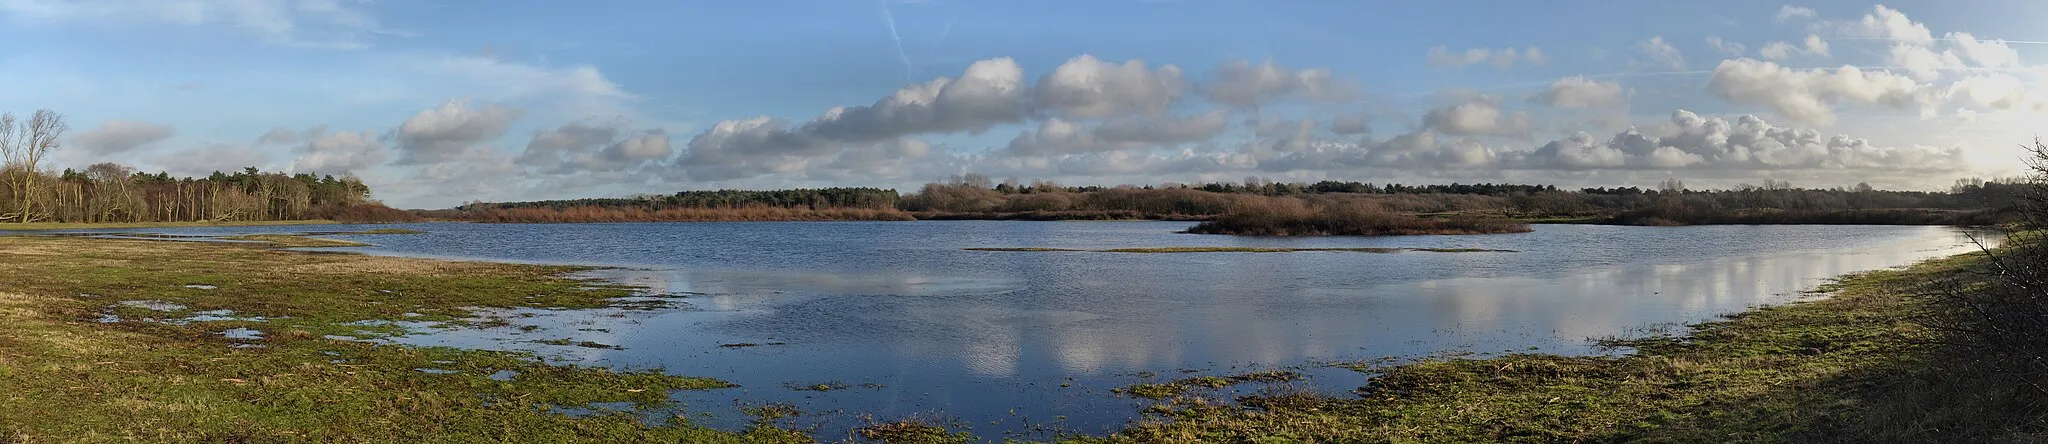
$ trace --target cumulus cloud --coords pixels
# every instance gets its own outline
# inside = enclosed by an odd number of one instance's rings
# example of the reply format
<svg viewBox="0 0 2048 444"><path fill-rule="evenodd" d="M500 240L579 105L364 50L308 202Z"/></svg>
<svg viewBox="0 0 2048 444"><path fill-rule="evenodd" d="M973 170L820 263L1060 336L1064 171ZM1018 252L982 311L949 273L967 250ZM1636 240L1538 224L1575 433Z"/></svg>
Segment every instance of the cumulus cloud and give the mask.
<svg viewBox="0 0 2048 444"><path fill-rule="evenodd" d="M1501 69L1508 69L1519 60L1531 64L1540 65L1548 63L1547 57L1540 48L1533 46L1520 50L1511 47L1499 49L1473 48L1454 53L1443 46L1436 46L1429 49L1427 56L1428 62L1431 66L1450 68L1458 68L1481 63L1489 63Z"/></svg>
<svg viewBox="0 0 2048 444"><path fill-rule="evenodd" d="M1246 149L1260 170L1272 172L1374 168L1478 169L1565 172L1582 171L1831 171L1953 172L1965 166L1961 149L1924 146L1891 147L1844 135L1826 136L1815 130L1777 127L1755 116L1743 115L1732 120L1701 116L1683 109L1674 111L1668 123L1642 128L1632 127L1602 138L1582 131L1527 149L1489 147L1470 138L1445 139L1429 131L1416 131L1381 140L1339 141L1325 140L1312 142L1297 150Z"/></svg>
<svg viewBox="0 0 2048 444"><path fill-rule="evenodd" d="M870 106L834 107L819 118L804 125L802 132L819 138L850 142L875 142L893 139L904 135L922 133L982 132L995 125L1022 121L1028 112L1023 71L1011 58L996 58L972 63L958 80L944 77L906 87Z"/></svg>
<svg viewBox="0 0 2048 444"><path fill-rule="evenodd" d="M2020 66L2019 53L2003 40L1981 39L1969 33L1950 31L1937 40L1931 30L1922 23L1914 21L1900 11L1880 5L1857 21L1832 22L1816 28L1830 28L1846 36L1889 40L1893 42L1886 55L1888 65L1904 68L1920 80L1929 81L1939 79L1944 72L1976 67L1993 68L2006 68Z"/></svg>
<svg viewBox="0 0 2048 444"><path fill-rule="evenodd" d="M217 171L233 171L252 166L262 169L276 169L270 157L265 151L241 144L217 143L204 147L161 153L147 158L137 168L141 170L157 170L183 176L205 176Z"/></svg>
<svg viewBox="0 0 2048 444"><path fill-rule="evenodd" d="M402 165L427 164L453 160L473 146L499 138L506 132L511 122L521 116L522 110L497 105L469 106L465 101L447 101L440 107L420 111L401 125L390 137L396 141L400 156L396 162Z"/></svg>
<svg viewBox="0 0 2048 444"><path fill-rule="evenodd" d="M1105 121L1094 130L1095 135L1105 140L1159 144L1171 144L1210 139L1223 132L1228 124L1228 114L1220 109L1201 114L1183 117L1165 116L1126 117Z"/></svg>
<svg viewBox="0 0 2048 444"><path fill-rule="evenodd" d="M292 162L290 169L296 171L332 174L352 173L369 169L385 162L389 154L389 150L372 131L324 133L324 129L316 128L321 131L308 131L308 137L313 137L295 150L300 156Z"/></svg>
<svg viewBox="0 0 2048 444"><path fill-rule="evenodd" d="M1788 4L1782 6L1774 16L1774 21L1782 23L1798 19L1812 19L1817 17L1816 11L1810 8L1794 6Z"/></svg>
<svg viewBox="0 0 2048 444"><path fill-rule="evenodd" d="M1646 129L1630 128L1603 140L1582 132L1543 145L1528 153L1515 155L1508 162L1524 168L1591 169L1647 169L1836 170L1845 169L1931 172L1960 170L1965 164L1961 149L1923 146L1897 147L1878 146L1864 139L1843 135L1825 136L1815 130L1777 127L1755 116L1743 115L1732 122L1719 118L1703 117L1687 110L1675 110L1668 125Z"/></svg>
<svg viewBox="0 0 2048 444"><path fill-rule="evenodd" d="M1096 132L1089 129L1082 124L1055 118L1040 123L1034 130L1021 133L1010 141L1002 150L1002 154L1012 156L1043 156L1127 150L1149 149L1151 145L1142 142L1107 140L1096 136Z"/></svg>
<svg viewBox="0 0 2048 444"><path fill-rule="evenodd" d="M1363 115L1340 115L1332 119L1330 126L1330 130L1334 133L1340 135L1351 135L1368 133L1371 131L1370 124L1370 117Z"/></svg>
<svg viewBox="0 0 2048 444"><path fill-rule="evenodd" d="M1182 117L1129 117L1109 120L1091 128L1080 123L1054 118L1042 122L1033 130L1022 132L1011 140L1000 152L1006 156L1040 156L1130 150L1145 150L1187 142L1211 139L1222 132L1228 125L1228 113L1218 110L1198 115Z"/></svg>
<svg viewBox="0 0 2048 444"><path fill-rule="evenodd" d="M1645 64L1674 71L1684 70L1685 62L1680 51L1674 46L1667 42L1660 36L1655 36L1649 39L1638 42L1636 46L1637 51L1644 57L1644 61L1636 62L1640 64Z"/></svg>
<svg viewBox="0 0 2048 444"><path fill-rule="evenodd" d="M1500 107L1500 102L1497 97L1479 96L1448 107L1431 110L1423 118L1423 126L1448 135L1480 135L1521 137L1529 135L1534 129L1527 112L1504 113Z"/></svg>
<svg viewBox="0 0 2048 444"><path fill-rule="evenodd" d="M2014 110L2037 111L2048 110L2048 93L2037 89L2029 88L2025 82L2009 74L1999 73L1975 75L1958 80L1950 85L1945 96L1954 100L1959 100L1986 110ZM1973 115L1975 111L1966 108L1958 111L1970 111Z"/></svg>
<svg viewBox="0 0 2048 444"><path fill-rule="evenodd" d="M1818 35L1808 35L1802 42L1803 46L1796 46L1792 43L1780 41L1770 42L1759 50L1759 55L1766 60L1781 61L1798 56L1809 56L1828 57L1830 53L1830 45Z"/></svg>
<svg viewBox="0 0 2048 444"><path fill-rule="evenodd" d="M1895 40L1903 43L1926 45L1933 43L1933 34L1925 25L1913 21L1900 11L1881 5L1876 5L1872 12L1863 16L1860 20L1833 24L1844 34L1853 37Z"/></svg>
<svg viewBox="0 0 2048 444"><path fill-rule="evenodd" d="M1803 123L1829 125L1835 121L1834 104L1841 102L1886 106L1894 108L1925 107L1940 99L1939 91L1931 85L1921 84L1910 78L1882 71L1865 71L1848 65L1833 70L1819 69L1791 69L1772 62L1744 58L1723 61L1714 71L1708 83L1709 90L1732 103L1768 106L1781 115Z"/></svg>
<svg viewBox="0 0 2048 444"><path fill-rule="evenodd" d="M1579 76L1570 76L1555 81L1542 92L1531 98L1536 102L1559 108L1604 108L1621 102L1624 95L1621 85L1613 82L1602 82Z"/></svg>
<svg viewBox="0 0 2048 444"><path fill-rule="evenodd" d="M149 144L167 139L172 136L173 130L170 126L146 122L123 120L111 120L99 127L79 133L72 137L71 145L89 154L103 156L124 153Z"/></svg>
<svg viewBox="0 0 2048 444"><path fill-rule="evenodd" d="M1724 55L1733 57L1737 56L1741 56L1746 53L1747 47L1740 43L1725 40L1718 36L1714 35L1710 35L1705 40L1708 45L1720 52Z"/></svg>
<svg viewBox="0 0 2048 444"><path fill-rule="evenodd" d="M1153 69L1134 59L1120 64L1102 61L1090 55L1081 55L1067 61L1039 80L1034 92L1035 106L1070 117L1097 118L1137 113L1156 114L1163 112L1179 98L1186 86L1180 68L1170 64Z"/></svg>
<svg viewBox="0 0 2048 444"><path fill-rule="evenodd" d="M1352 96L1352 87L1337 79L1328 69L1307 69L1293 71L1280 67L1271 60L1256 65L1241 59L1232 59L1221 64L1217 69L1217 80L1206 88L1207 97L1214 102L1240 108L1253 108L1270 101L1290 97L1296 97L1311 100L1342 100Z"/></svg>

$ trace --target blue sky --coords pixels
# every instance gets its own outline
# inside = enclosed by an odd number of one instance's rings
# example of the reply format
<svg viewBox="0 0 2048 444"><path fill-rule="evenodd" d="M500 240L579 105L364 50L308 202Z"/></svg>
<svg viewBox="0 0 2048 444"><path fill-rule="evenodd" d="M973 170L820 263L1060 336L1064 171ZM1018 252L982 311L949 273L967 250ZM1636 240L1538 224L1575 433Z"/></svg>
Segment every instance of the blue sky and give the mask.
<svg viewBox="0 0 2048 444"><path fill-rule="evenodd" d="M444 207L465 201L611 196L706 188L853 185L905 188L964 172L1075 185L1223 180L1505 181L1584 185L1651 185L1673 176L1701 188L1778 179L1801 185L1939 189L1959 177L2015 175L2019 143L2031 141L2048 98L2042 89L2043 2L1590 2L912 1L643 2L272 0L0 0L0 107L20 114L47 107L66 114L75 130L54 160L60 168L111 160L151 171L197 174L246 166L360 176L397 207Z"/></svg>

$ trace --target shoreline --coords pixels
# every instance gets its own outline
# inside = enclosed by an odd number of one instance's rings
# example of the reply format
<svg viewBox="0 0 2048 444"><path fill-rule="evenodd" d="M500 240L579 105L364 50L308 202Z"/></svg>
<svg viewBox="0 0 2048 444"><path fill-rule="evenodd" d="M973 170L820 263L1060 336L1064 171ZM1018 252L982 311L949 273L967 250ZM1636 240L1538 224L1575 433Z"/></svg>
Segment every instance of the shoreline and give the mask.
<svg viewBox="0 0 2048 444"><path fill-rule="evenodd" d="M110 223L62 223L38 222L25 224L15 223L0 223L0 231L40 231L63 230L118 229L171 228L208 227L282 226L317 225L332 225L345 223L331 220L285 220L279 221L180 222L132 222Z"/></svg>
<svg viewBox="0 0 2048 444"><path fill-rule="evenodd" d="M520 413L464 401L448 392L503 396L518 391L555 394L558 403L605 399L657 407L663 401L645 395L662 391L722 387L721 381L657 373L545 364L521 353L382 345L322 337L340 332L343 320L406 320L422 316L443 322L471 322L466 311L448 303L375 292L340 305L295 295L283 301L251 301L221 294L288 276L300 289L332 285L302 274L278 276L282 271L346 265L322 275L346 282L364 278L369 270L418 272L385 281L385 285L423 285L453 275L485 276L453 288L461 302L478 306L589 308L634 291L619 284L594 285L561 274L592 268L283 251L271 246L0 236L0 250L31 260L0 265L0 318L25 326L0 335L0 374L56 377L58 384L37 384L36 378L0 378L16 396L0 395L0 432L59 439L84 436L152 436L157 438L266 437L288 439L489 438L494 427L520 423L562 439L608 439L684 436L706 442L804 441L806 436L765 423L742 431L717 431L684 424L642 424L616 414L571 419L544 403ZM1327 436L1341 439L1499 440L1536 437L1544 441L1702 436L1717 429L1668 419L1695 417L1697 404L1616 405L1630 401L1587 397L1599 393L1628 393L1630 399L1650 399L1660 392L1690 401L1710 401L1726 393L1691 393L1669 371L1693 372L1690 376L1759 377L1740 368L1718 368L1708 361L1736 356L1829 371L1781 374L1779 380L1835 374L1893 361L1867 353L1850 356L1783 352L1778 336L1853 332L1847 345L1798 342L1807 349L1897 346L1852 325L1785 325L1784 317L1808 321L1866 321L1896 314L1868 308L1899 308L1894 293L1905 279L1951 272L1968 265L1977 252L1917 262L1904 268L1846 275L1821 289L1835 292L1830 298L1764 307L1693 326L1685 335L1608 341L1638 351L1622 358L1510 355L1483 359L1427 360L1384 367L1359 362L1348 365L1373 386L1357 400L1287 392L1226 401L1195 393L1164 396L1153 408L1131 414L1138 423L1107 437L1065 437L1066 442L1148 442L1186 439L1239 440L1274 436ZM149 394L148 377L120 376L154 357L156 366L206 360L217 354L226 359L189 375L221 381L175 393L234 405L233 395L258 400L224 415L141 414L176 428L136 429L116 421L137 414L122 410L94 410L150 401L96 391L86 396L55 386L73 383L29 365L80 367L88 370L69 379L142 378L119 386ZM288 404L263 408L278 396L310 396L300 384L347 390L357 373L372 372L380 383L412 388L342 396L341 405L361 405L355 397L433 396L441 413L430 418L471 415L459 424L417 424L425 435L344 427L343 429L248 426L232 419L258 414L277 424L330 423L356 414ZM47 337L116 338L152 346L146 350L87 359L50 348L20 353L23 331ZM169 315L142 308L112 308L130 297L183 304L187 310L232 309L237 315L267 316L285 321L236 320L170 325L132 319ZM63 410L85 419L78 424L55 423L63 414L39 412L23 405L37 395L85 396L84 404ZM883 423L857 432L869 438L890 439L893 432L959 438L958 433L913 421ZM505 288L553 288L565 295L540 303L488 296ZM248 327L268 333L253 341L221 337L213 330ZM554 375L546 380L497 381L492 370ZM196 276L146 257L172 262L216 262ZM156 287L148 295L99 295L104 288ZM403 410L370 414L388 424L407 424ZM1632 383L1632 371L1661 378L1655 388ZM1474 413L1442 409L1457 405L1493 405ZM1657 427L1643 427L1642 415L1665 415ZM92 318L109 312L127 320L102 324ZM83 261L116 261L128 268L93 267ZM403 310L375 307L396 301L417 305ZM261 369L293 369L290 375L264 375ZM455 367L449 376L419 370ZM1694 363L1682 368L1669 365L1675 358ZM1744 335L1770 336L1763 344Z"/></svg>

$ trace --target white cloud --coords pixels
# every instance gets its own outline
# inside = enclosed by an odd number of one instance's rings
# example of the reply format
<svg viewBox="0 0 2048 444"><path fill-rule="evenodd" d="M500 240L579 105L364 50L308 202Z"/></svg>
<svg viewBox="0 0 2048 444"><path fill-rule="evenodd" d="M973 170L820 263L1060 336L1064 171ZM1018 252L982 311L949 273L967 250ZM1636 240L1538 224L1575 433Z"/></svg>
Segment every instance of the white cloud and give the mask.
<svg viewBox="0 0 2048 444"><path fill-rule="evenodd" d="M1740 43L1724 40L1718 36L1714 35L1710 35L1705 40L1708 45L1727 56L1735 57L1745 55L1747 47Z"/></svg>
<svg viewBox="0 0 2048 444"><path fill-rule="evenodd" d="M1782 6L1774 16L1774 21L1782 23L1797 19L1812 19L1817 16L1816 11L1810 8L1794 6L1788 4Z"/></svg>
<svg viewBox="0 0 2048 444"><path fill-rule="evenodd" d="M1280 67L1271 60L1255 65L1240 59L1232 59L1221 64L1217 69L1217 80L1206 88L1207 97L1214 102L1240 108L1253 108L1270 101L1290 97L1325 101L1346 99L1352 96L1353 88L1338 79L1327 69L1307 69L1293 71Z"/></svg>
<svg viewBox="0 0 2048 444"><path fill-rule="evenodd" d="M1802 42L1803 46L1796 46L1791 43L1780 41L1770 42L1759 50L1759 55L1766 60L1782 61L1798 56L1811 56L1826 57L1830 56L1830 48L1828 43L1817 35L1808 35Z"/></svg>
<svg viewBox="0 0 2048 444"><path fill-rule="evenodd" d="M1363 115L1341 115L1332 119L1330 126L1331 131L1336 134L1343 135L1365 134L1371 132L1370 123L1370 117Z"/></svg>
<svg viewBox="0 0 2048 444"><path fill-rule="evenodd" d="M1120 64L1105 62L1088 55L1081 55L1067 61L1040 79L1034 92L1035 106L1054 111L1070 117L1097 118L1136 113L1155 114L1163 112L1180 97L1186 85L1179 68L1169 64L1151 70L1142 61L1132 60Z"/></svg>
<svg viewBox="0 0 2048 444"><path fill-rule="evenodd" d="M79 133L71 138L71 145L84 152L97 156L104 156L124 153L146 145L170 138L174 132L170 126L146 122L123 120L111 120L99 127Z"/></svg>
<svg viewBox="0 0 2048 444"><path fill-rule="evenodd" d="M1540 65L1548 63L1548 57L1540 48L1532 46L1519 50L1513 47L1500 49L1474 48L1455 53L1442 46L1437 46L1429 49L1427 56L1428 62L1431 66L1450 68L1457 68L1482 63L1489 63L1501 69L1508 69L1519 60L1531 64Z"/></svg>
<svg viewBox="0 0 2048 444"><path fill-rule="evenodd" d="M944 77L900 89L896 93L869 106L836 107L803 126L802 132L816 137L838 141L867 143L890 140L908 134L929 133L982 132L995 125L1022 121L1027 115L1026 91L1022 70L1011 58L997 58L975 62L956 80Z"/></svg>
<svg viewBox="0 0 2048 444"><path fill-rule="evenodd" d="M1500 101L1497 97L1479 96L1452 106L1431 110L1423 118L1423 126L1448 135L1479 135L1520 137L1529 135L1534 129L1527 112L1504 113L1500 107Z"/></svg>
<svg viewBox="0 0 2048 444"><path fill-rule="evenodd" d="M1546 90L1531 98L1536 102L1559 108L1603 108L1619 103L1625 98L1623 88L1617 83L1596 81L1580 76L1571 76L1554 81Z"/></svg>
<svg viewBox="0 0 2048 444"><path fill-rule="evenodd" d="M1879 105L1895 108L1924 107L1939 99L1939 92L1930 85L1921 84L1909 78L1882 71L1866 71L1850 66L1843 66L1832 71L1823 69L1792 69L1770 62L1744 58L1723 61L1714 71L1708 84L1710 90L1732 103L1769 106L1781 115L1803 123L1831 126L1835 119L1833 104L1840 102Z"/></svg>
<svg viewBox="0 0 2048 444"><path fill-rule="evenodd" d="M436 108L422 110L404 122L392 135L401 154L396 163L403 165L436 163L456 159L472 147L498 138L506 132L511 122L522 114L522 110L496 105L470 107L465 101L451 100Z"/></svg>
<svg viewBox="0 0 2048 444"><path fill-rule="evenodd" d="M572 123L553 130L537 132L529 141L525 150L514 162L532 169L540 174L563 175L583 173L627 171L670 160L674 153L667 134L660 130L647 130L621 138L621 130L614 126L598 126Z"/></svg>
<svg viewBox="0 0 2048 444"><path fill-rule="evenodd" d="M1825 136L1814 130L1776 127L1755 116L1740 116L1732 123L1724 119L1703 117L1684 109L1673 112L1670 124L1646 129L1630 128L1603 141L1583 132L1544 145L1512 161L1528 168L1596 169L1659 169L1830 170L1848 169L1886 171L1953 172L1965 167L1962 149L1923 146L1887 147L1844 135Z"/></svg>
<svg viewBox="0 0 2048 444"><path fill-rule="evenodd" d="M426 73L443 76L449 83L438 85L442 90L455 92L441 96L457 95L503 103L520 103L540 114L562 120L576 120L590 118L636 118L630 104L638 98L608 78L594 66L580 65L557 68L510 62L483 56L446 56L425 58L413 57L403 59L416 69Z"/></svg>
<svg viewBox="0 0 2048 444"><path fill-rule="evenodd" d="M1871 13L1864 16L1858 21L1839 23L1834 24L1843 34L1853 37L1887 39L1910 44L1925 46L1933 43L1934 39L1929 29L1922 24L1913 21L1900 11L1878 4Z"/></svg>
<svg viewBox="0 0 2048 444"><path fill-rule="evenodd" d="M295 150L301 155L287 168L293 171L332 174L352 173L366 170L385 163L390 151L372 131L357 132L340 132L315 136Z"/></svg>
<svg viewBox="0 0 2048 444"><path fill-rule="evenodd" d="M1674 46L1665 41L1661 36L1655 36L1650 39L1638 42L1636 48L1639 53L1646 58L1648 64L1664 69L1675 71L1685 70L1685 62L1680 51Z"/></svg>
<svg viewBox="0 0 2048 444"><path fill-rule="evenodd" d="M1191 116L1157 116L1127 117L1108 120L1102 123L1093 131L1096 136L1105 140L1166 144L1205 140L1212 138L1224 131L1228 124L1228 113L1221 110L1214 110L1205 113Z"/></svg>

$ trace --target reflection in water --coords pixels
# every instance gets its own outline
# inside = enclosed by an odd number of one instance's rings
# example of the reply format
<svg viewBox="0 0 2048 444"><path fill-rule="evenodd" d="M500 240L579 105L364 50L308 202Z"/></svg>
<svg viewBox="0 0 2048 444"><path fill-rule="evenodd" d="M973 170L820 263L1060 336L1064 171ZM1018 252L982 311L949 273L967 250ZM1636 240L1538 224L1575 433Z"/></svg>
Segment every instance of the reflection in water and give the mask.
<svg viewBox="0 0 2048 444"><path fill-rule="evenodd" d="M515 327L437 332L405 338L412 343L535 350L552 359L723 378L742 388L678 393L693 421L714 426L745 427L734 403L788 402L810 412L797 420L834 436L866 412L884 418L928 412L963 419L986 437L1048 425L1085 434L1111 430L1134 416L1141 403L1109 394L1107 389L1142 381L1139 371L1177 378L1183 368L1210 374L1388 356L1414 357L1451 351L1597 353L1587 340L1649 325L1694 322L1757 305L1791 302L1825 279L1845 273L1900 265L1971 249L1958 230L1935 227L1831 227L1739 226L1662 228L1543 225L1530 234L1356 238L1258 238L1172 234L1186 223L915 222L911 223L592 224L588 225L428 224L425 235L380 237L373 253L634 267L600 272L602 276L680 297L677 310L519 311ZM1171 246L1490 248L1515 253L1316 253L1079 254L962 251L987 246L1096 249ZM1356 373L1313 371L1313 388L1339 395L1365 381ZM783 388L829 381L879 385L820 393ZM553 338L618 345L620 350L542 345Z"/></svg>

